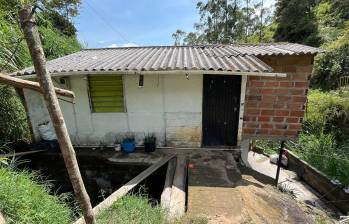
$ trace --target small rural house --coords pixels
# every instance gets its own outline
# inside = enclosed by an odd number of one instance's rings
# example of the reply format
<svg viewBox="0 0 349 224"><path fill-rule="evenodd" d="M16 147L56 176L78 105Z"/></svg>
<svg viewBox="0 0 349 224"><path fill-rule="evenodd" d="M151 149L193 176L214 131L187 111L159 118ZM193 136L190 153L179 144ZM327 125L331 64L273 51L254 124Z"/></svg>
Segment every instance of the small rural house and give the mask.
<svg viewBox="0 0 349 224"><path fill-rule="evenodd" d="M133 132L139 144L147 133L155 133L160 146L193 147L238 146L243 139L260 138L291 138L296 136L301 128L309 83L308 78L312 71L314 57L320 49L298 44L284 43L260 44L209 45L197 46L162 46L86 49L48 62L47 67L56 86L71 90L75 93L76 97L73 103L66 99L60 99L61 106L73 144L78 145L97 145L102 144L113 145L118 137L128 132ZM40 140L38 125L50 120L43 98L40 94L24 88L23 93L34 139ZM27 79L35 79L35 71L30 67L11 75Z"/></svg>

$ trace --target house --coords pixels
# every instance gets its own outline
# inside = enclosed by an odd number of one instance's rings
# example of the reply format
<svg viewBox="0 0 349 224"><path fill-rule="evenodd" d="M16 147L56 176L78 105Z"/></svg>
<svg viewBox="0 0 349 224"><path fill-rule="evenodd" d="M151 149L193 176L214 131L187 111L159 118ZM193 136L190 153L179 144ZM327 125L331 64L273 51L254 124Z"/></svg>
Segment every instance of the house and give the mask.
<svg viewBox="0 0 349 224"><path fill-rule="evenodd" d="M209 45L197 46L162 46L140 47L88 49L47 62L47 67L56 86L71 90L77 95L73 103L61 98L60 103L71 138L74 145L98 145L102 144L113 145L117 138L129 132L133 132L139 144L147 133L156 133L159 146L194 147L234 146L241 144L242 140L254 138L295 138L301 129L309 83L308 78L312 71L314 56L321 51L315 48L298 44L284 43L258 44ZM38 125L50 120L43 98L40 94L24 88L23 93L33 135L36 141L40 140ZM33 67L11 74L24 79L35 79L35 73Z"/></svg>

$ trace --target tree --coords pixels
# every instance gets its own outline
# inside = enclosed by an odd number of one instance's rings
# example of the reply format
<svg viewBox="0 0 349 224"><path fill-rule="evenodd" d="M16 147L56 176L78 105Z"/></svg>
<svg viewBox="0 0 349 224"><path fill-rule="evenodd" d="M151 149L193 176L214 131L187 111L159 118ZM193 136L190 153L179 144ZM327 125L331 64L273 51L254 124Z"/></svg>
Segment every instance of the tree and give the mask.
<svg viewBox="0 0 349 224"><path fill-rule="evenodd" d="M183 38L184 38L186 33L183 31L179 29L177 29L175 33L172 34L172 36L174 40L174 45L177 46L181 45L183 44L182 40L183 42Z"/></svg>
<svg viewBox="0 0 349 224"><path fill-rule="evenodd" d="M194 25L195 32L190 32L183 38L184 44L202 44L206 43L213 44L226 44L240 42L250 42L255 39L257 32L260 36L260 40L266 39L262 37L267 26L271 21L270 13L261 2L256 2L256 0L244 0L244 4L242 4L242 0L209 0L206 2L198 2L197 6L200 16L200 21Z"/></svg>
<svg viewBox="0 0 349 224"><path fill-rule="evenodd" d="M317 25L313 11L313 9L315 6L316 0L278 0L276 4L275 19L277 26L274 36L275 41L287 42L307 44L313 46L319 46L320 43L317 30Z"/></svg>

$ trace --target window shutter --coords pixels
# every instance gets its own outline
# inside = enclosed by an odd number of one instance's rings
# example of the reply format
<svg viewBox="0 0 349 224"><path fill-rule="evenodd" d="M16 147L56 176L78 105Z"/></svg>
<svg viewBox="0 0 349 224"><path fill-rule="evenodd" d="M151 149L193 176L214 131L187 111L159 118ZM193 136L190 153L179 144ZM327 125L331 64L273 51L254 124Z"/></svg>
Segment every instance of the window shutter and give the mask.
<svg viewBox="0 0 349 224"><path fill-rule="evenodd" d="M114 76L89 76L89 84L90 100L91 104L92 112L124 112L123 82L122 76L112 75Z"/></svg>

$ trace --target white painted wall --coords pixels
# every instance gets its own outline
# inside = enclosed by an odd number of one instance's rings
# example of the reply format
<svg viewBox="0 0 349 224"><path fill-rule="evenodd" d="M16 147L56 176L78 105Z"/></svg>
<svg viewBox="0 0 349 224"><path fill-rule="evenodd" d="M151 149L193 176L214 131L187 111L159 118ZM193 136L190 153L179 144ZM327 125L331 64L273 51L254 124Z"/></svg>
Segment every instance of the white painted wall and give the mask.
<svg viewBox="0 0 349 224"><path fill-rule="evenodd" d="M170 75L146 75L144 78L144 88L138 88L138 76L134 75L124 75L124 93L126 109L126 113L91 113L88 95L87 80L85 76L71 76L69 79L69 87L76 94L75 105L60 100L61 106L64 116L73 144L78 145L98 145L102 143L112 145L118 136L130 132L134 132L139 143L140 143L146 133L155 133L158 138L159 145L176 146L197 147L201 146L202 99L202 75L196 75L190 76L188 81L184 75ZM39 141L38 125L49 120L48 113L41 95L31 90L25 90L24 93L28 108L28 110L34 132L35 139ZM59 86L55 81L56 86Z"/></svg>

